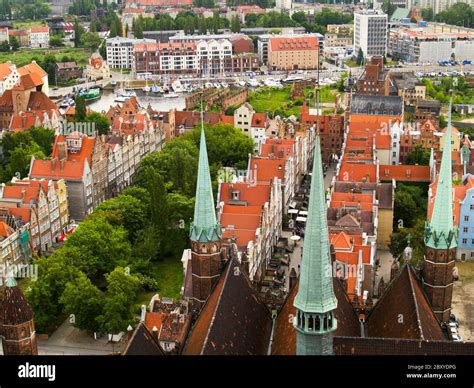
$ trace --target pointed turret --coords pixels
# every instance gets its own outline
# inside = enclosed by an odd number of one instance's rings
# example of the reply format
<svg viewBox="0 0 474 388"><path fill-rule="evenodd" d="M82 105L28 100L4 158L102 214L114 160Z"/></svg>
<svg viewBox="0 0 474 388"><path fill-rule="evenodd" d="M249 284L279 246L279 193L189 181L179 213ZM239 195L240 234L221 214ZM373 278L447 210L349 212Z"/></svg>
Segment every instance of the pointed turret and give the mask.
<svg viewBox="0 0 474 388"><path fill-rule="evenodd" d="M3 337L2 342L4 355L37 355L36 334L34 320L34 315L26 299L17 284L12 274L9 274L5 283L3 294L3 300L0 299L0 337Z"/></svg>
<svg viewBox="0 0 474 388"><path fill-rule="evenodd" d="M444 148L438 177L438 181L431 220L427 221L425 231L425 255L423 263L422 275L424 288L433 310L439 320L448 322L450 314L453 290L453 272L455 264L457 241L457 231L453 221L452 151L451 147L452 131L451 116L452 100L451 98L448 115L448 123L444 143Z"/></svg>
<svg viewBox="0 0 474 388"><path fill-rule="evenodd" d="M195 308L199 310L203 306L220 277L223 260L221 253L221 237L222 229L216 218L210 173L205 134L203 123L203 113L201 108L201 129L200 148L194 219L190 227L191 253L192 293L193 304Z"/></svg>
<svg viewBox="0 0 474 388"><path fill-rule="evenodd" d="M457 247L456 236L456 230L453 223L453 197L452 174L452 154L451 150L452 134L451 114L452 102L452 98L449 106L448 119L448 123L445 136L444 147L440 168L438 176L438 181L431 220L427 222L425 234L425 242L426 246L436 249L447 249Z"/></svg>
<svg viewBox="0 0 474 388"><path fill-rule="evenodd" d="M297 310L295 325L297 332L297 354L307 355L332 354L332 333L337 327L335 318L333 313L337 306L337 300L334 293L327 220L327 214L320 144L320 137L316 136L310 196L305 234L298 292L295 299L294 304Z"/></svg>
<svg viewBox="0 0 474 388"><path fill-rule="evenodd" d="M199 158L198 173L196 192L196 199L194 213L194 219L190 229L190 240L198 242L208 242L219 241L221 238L221 228L216 218L212 187L206 143L204 128L202 124L201 132Z"/></svg>

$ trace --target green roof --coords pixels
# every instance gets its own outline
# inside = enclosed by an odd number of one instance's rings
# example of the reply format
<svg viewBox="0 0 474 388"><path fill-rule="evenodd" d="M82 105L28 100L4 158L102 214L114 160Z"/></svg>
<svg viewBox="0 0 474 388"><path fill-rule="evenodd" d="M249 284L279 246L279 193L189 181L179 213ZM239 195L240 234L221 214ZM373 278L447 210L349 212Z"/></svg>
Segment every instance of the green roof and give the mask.
<svg viewBox="0 0 474 388"><path fill-rule="evenodd" d="M452 153L451 149L452 129L451 118L452 98L451 98L448 115L448 126L447 126L441 163L438 177L438 181L431 220L427 221L425 232L425 244L429 247L437 249L447 249L457 247L456 236L456 229L453 222L453 193L452 170Z"/></svg>
<svg viewBox="0 0 474 388"><path fill-rule="evenodd" d="M190 229L190 238L192 241L203 242L220 241L221 237L221 227L216 219L212 188L206 143L204 127L201 122L202 127L201 130L200 147L198 173L196 192L196 197L194 213L194 219Z"/></svg>
<svg viewBox="0 0 474 388"><path fill-rule="evenodd" d="M337 300L334 294L329 239L327 221L327 213L323 173L321 157L320 137L317 135L316 140L313 165L311 189L308 210L308 215L306 224L298 292L295 298L294 306L301 311L311 313L325 313L334 310L337 306Z"/></svg>
<svg viewBox="0 0 474 388"><path fill-rule="evenodd" d="M6 283L5 282L6 287L12 288L18 285L13 275L11 274L9 274L7 278Z"/></svg>
<svg viewBox="0 0 474 388"><path fill-rule="evenodd" d="M390 18L390 21L400 21L401 19L408 18L410 10L406 8L397 8L393 13Z"/></svg>

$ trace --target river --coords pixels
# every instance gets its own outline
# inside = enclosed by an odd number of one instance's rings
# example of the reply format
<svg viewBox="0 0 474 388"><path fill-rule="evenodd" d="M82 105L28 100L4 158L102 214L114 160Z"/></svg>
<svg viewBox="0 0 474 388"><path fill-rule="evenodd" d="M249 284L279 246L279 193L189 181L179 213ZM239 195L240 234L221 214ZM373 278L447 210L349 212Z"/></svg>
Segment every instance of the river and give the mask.
<svg viewBox="0 0 474 388"><path fill-rule="evenodd" d="M176 98L165 98L160 96L156 96L151 93L145 94L142 90L137 90L137 100L140 106L147 108L149 103L153 109L159 111L168 111L173 108L180 110L184 110L185 106L185 94L181 94ZM88 105L91 110L98 112L107 112L110 106L120 104L114 101L115 96L113 92L109 90L104 90L100 99Z"/></svg>

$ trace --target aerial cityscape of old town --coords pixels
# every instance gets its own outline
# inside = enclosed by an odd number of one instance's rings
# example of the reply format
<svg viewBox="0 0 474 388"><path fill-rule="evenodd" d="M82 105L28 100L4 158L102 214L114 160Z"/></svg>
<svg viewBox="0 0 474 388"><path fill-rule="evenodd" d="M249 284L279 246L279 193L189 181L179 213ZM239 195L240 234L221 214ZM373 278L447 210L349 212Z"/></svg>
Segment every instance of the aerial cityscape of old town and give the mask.
<svg viewBox="0 0 474 388"><path fill-rule="evenodd" d="M82 0L0 0L0 356L25 356L173 356L194 355L241 356L306 355L359 356L474 356L474 0Z"/></svg>

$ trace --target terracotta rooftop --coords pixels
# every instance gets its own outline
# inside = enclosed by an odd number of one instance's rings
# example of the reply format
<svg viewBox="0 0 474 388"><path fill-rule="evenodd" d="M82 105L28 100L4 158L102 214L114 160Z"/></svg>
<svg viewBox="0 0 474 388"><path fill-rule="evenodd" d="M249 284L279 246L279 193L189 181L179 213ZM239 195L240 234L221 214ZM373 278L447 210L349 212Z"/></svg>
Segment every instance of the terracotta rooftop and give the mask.
<svg viewBox="0 0 474 388"><path fill-rule="evenodd" d="M394 179L397 181L424 182L430 182L430 166L408 165L379 165L379 180L390 180Z"/></svg>
<svg viewBox="0 0 474 388"><path fill-rule="evenodd" d="M131 337L124 350L122 354L128 356L157 356L165 354L158 342L153 336L151 332L147 328L144 323L140 322Z"/></svg>
<svg viewBox="0 0 474 388"><path fill-rule="evenodd" d="M187 355L266 355L268 347L272 323L270 312L265 305L258 300L257 296L244 272L236 269L239 265L235 260L229 260L219 280L208 299L189 334L183 353Z"/></svg>
<svg viewBox="0 0 474 388"><path fill-rule="evenodd" d="M313 50L319 50L318 39L315 37L295 37L281 38L278 37L270 39L270 46L272 51L290 51Z"/></svg>
<svg viewBox="0 0 474 388"><path fill-rule="evenodd" d="M389 286L383 295L378 301L367 318L366 329L367 336L372 337L397 338L432 340L442 340L446 339L436 318L422 289L419 281L409 264L403 266L399 273ZM403 316L403 324L400 324L400 316Z"/></svg>

